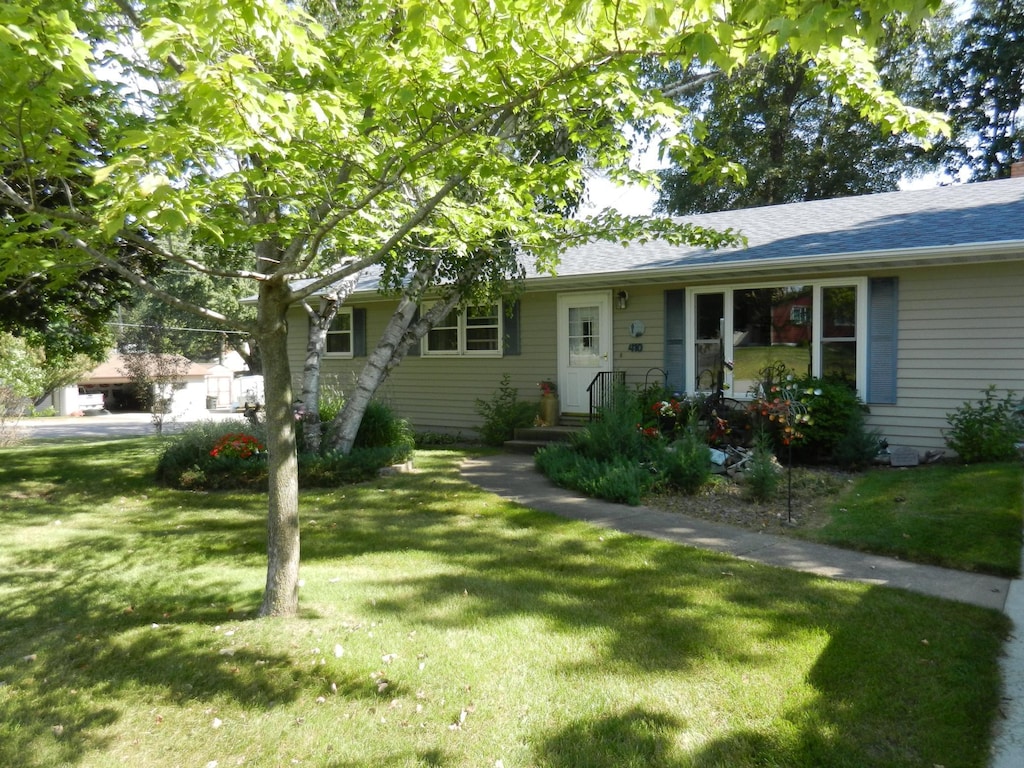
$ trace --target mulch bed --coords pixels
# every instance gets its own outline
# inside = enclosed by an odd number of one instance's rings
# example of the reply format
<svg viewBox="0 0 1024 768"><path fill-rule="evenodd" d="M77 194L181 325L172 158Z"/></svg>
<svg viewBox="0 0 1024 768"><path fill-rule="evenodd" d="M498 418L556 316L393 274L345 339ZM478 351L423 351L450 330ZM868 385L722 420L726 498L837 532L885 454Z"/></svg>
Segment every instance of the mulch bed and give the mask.
<svg viewBox="0 0 1024 768"><path fill-rule="evenodd" d="M697 495L663 492L646 497L643 503L649 507L683 514L696 518L757 530L778 533L794 528L823 526L828 520L828 509L835 503L842 491L852 485L855 475L832 468L812 467L795 467L792 471L792 501L787 490L787 470L784 469L776 498L765 503L751 500L740 475L735 478L719 476Z"/></svg>

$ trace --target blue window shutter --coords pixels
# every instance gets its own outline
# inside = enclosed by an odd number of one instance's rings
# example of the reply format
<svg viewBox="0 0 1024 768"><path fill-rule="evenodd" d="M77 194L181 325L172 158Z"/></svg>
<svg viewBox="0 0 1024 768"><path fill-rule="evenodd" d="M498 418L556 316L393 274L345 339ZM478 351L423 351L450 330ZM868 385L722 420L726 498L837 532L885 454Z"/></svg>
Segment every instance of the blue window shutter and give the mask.
<svg viewBox="0 0 1024 768"><path fill-rule="evenodd" d="M679 289L665 291L664 368L667 374L666 385L672 392L682 392L686 391L685 358L685 290Z"/></svg>
<svg viewBox="0 0 1024 768"><path fill-rule="evenodd" d="M898 278L874 278L869 280L867 357L868 376L865 403L895 404L897 400L897 344Z"/></svg>
<svg viewBox="0 0 1024 768"><path fill-rule="evenodd" d="M367 353L366 312L366 308L354 308L352 311L352 348L354 357L365 357Z"/></svg>
<svg viewBox="0 0 1024 768"><path fill-rule="evenodd" d="M503 321L503 327L504 335L502 349L503 349L503 356L517 356L521 354L520 328L520 302L517 300L508 303Z"/></svg>

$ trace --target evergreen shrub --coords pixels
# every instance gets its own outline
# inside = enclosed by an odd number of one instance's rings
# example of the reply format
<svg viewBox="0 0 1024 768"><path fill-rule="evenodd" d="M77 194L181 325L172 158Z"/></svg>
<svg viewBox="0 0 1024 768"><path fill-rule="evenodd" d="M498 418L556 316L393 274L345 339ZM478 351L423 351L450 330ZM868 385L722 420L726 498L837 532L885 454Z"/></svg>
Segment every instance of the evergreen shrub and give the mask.
<svg viewBox="0 0 1024 768"><path fill-rule="evenodd" d="M579 491L589 496L632 505L639 504L644 494L653 489L657 483L657 476L652 471L651 467L623 457L610 460L599 460L583 454L566 444L553 444L538 451L535 458L538 469L557 485Z"/></svg>
<svg viewBox="0 0 1024 768"><path fill-rule="evenodd" d="M793 383L793 389L798 393L802 403L809 409L810 419L799 426L804 438L793 443L793 458L800 463L813 464L835 461L834 453L837 447L847 436L848 430L860 414L863 425L863 416L869 411L848 380L831 377L820 378L806 377Z"/></svg>
<svg viewBox="0 0 1024 768"><path fill-rule="evenodd" d="M709 448L701 433L697 429L694 423L683 430L680 437L660 458L658 464L670 486L686 494L694 494L707 483L711 475L711 465Z"/></svg>
<svg viewBox="0 0 1024 768"><path fill-rule="evenodd" d="M766 502L773 500L777 495L783 478L782 473L782 467L776 462L771 440L766 434L761 434L756 438L751 459L744 469L743 476L747 495L755 501Z"/></svg>

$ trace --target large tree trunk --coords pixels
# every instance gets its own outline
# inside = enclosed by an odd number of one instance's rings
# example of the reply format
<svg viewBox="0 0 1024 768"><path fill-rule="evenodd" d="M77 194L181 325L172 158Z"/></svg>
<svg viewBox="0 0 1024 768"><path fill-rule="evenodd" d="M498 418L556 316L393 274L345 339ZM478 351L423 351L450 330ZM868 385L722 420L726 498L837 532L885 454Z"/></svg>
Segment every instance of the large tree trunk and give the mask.
<svg viewBox="0 0 1024 768"><path fill-rule="evenodd" d="M300 541L298 493L298 473L292 405L292 389L290 369L287 353L287 329L288 289L282 282L262 283L258 301L258 339L264 366L265 412L269 458L268 473L269 480L267 542L268 563L265 592L259 616L294 616L298 609L298 593Z"/></svg>

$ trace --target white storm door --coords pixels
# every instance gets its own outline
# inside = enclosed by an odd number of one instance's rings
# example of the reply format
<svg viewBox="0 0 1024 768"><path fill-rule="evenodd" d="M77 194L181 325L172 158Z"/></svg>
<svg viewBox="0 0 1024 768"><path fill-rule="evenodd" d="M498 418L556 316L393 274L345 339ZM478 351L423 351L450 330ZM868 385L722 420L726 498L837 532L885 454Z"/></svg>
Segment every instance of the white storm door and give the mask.
<svg viewBox="0 0 1024 768"><path fill-rule="evenodd" d="M587 389L600 371L612 371L612 294L608 292L560 294L557 300L558 322L558 386L561 412L566 413L585 414L589 412L589 395Z"/></svg>

